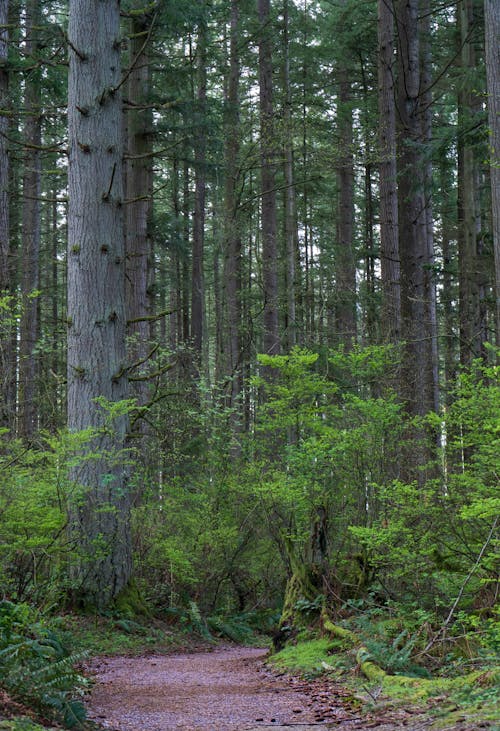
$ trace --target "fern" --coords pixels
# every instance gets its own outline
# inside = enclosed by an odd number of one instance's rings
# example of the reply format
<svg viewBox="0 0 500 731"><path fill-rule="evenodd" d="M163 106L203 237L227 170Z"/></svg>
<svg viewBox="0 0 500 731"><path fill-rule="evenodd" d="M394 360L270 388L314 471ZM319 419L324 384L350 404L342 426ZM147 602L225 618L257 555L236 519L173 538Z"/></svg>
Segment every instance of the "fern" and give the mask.
<svg viewBox="0 0 500 731"><path fill-rule="evenodd" d="M384 639L370 639L366 641L366 646L372 659L392 674L399 674L412 675L418 677L429 677L429 673L422 667L416 664L412 659L412 655L417 639L417 634L411 635L407 630L403 630L390 644Z"/></svg>
<svg viewBox="0 0 500 731"><path fill-rule="evenodd" d="M213 641L213 638L209 630L207 625L202 616L198 606L192 599L189 603L188 608L186 613L188 622L190 626L190 629L209 641Z"/></svg>
<svg viewBox="0 0 500 731"><path fill-rule="evenodd" d="M85 711L82 701L77 697L88 681L74 669L75 664L87 656L87 653L69 654L60 639L53 631L46 627L35 611L25 605L16 605L10 602L0 602L0 668L1 686L14 697L50 718L62 721L69 729L81 724L85 718Z"/></svg>
<svg viewBox="0 0 500 731"><path fill-rule="evenodd" d="M246 644L251 642L254 638L254 634L252 629L243 617L238 617L224 618L216 616L208 617L207 621L209 628L218 635L226 638L238 644Z"/></svg>

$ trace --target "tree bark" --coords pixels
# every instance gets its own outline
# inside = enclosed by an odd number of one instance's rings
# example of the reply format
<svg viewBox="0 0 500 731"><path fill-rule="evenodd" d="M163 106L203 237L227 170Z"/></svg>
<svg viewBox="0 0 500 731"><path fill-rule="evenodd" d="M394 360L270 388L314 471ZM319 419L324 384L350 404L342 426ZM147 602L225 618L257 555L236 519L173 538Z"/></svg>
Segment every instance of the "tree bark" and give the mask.
<svg viewBox="0 0 500 731"><path fill-rule="evenodd" d="M338 114L339 139L341 152L340 164L337 172L338 198L338 216L337 243L335 261L336 294L335 299L335 325L337 337L347 350L351 349L356 340L357 325L356 320L356 258L354 240L354 190L353 127L351 93L348 71L345 67L340 69L339 78Z"/></svg>
<svg viewBox="0 0 500 731"><path fill-rule="evenodd" d="M24 139L27 144L24 155L22 222L22 311L20 329L19 360L18 431L23 438L32 439L37 427L37 417L36 394L38 374L38 358L35 350L39 331L38 312L39 264L41 225L40 217L41 171L41 74L37 61L38 43L37 39L41 20L39 0L30 0L26 7L26 36L25 51L31 58L34 68L27 74L25 89L25 105L27 112L24 128Z"/></svg>
<svg viewBox="0 0 500 731"><path fill-rule="evenodd" d="M426 240L426 265L424 269L426 298L425 303L425 320L428 324L428 330L430 339L432 404L433 410L437 412L439 408L439 370L437 312L437 297L434 266L434 229L433 206L433 172L432 157L429 153L432 149L432 118L433 112L431 39L432 33L430 0L421 0L420 7L420 13L421 17L419 30L421 39L421 77L420 81L422 108L421 118L422 130L422 143L425 149L424 160L424 183L425 211L427 231Z"/></svg>
<svg viewBox="0 0 500 731"><path fill-rule="evenodd" d="M0 312L0 427L12 429L15 422L15 391L13 387L15 367L14 354L12 347L12 333L13 329L10 311L13 289L11 277L10 214L9 194L10 170L9 150L7 140L9 129L9 116L3 112L10 109L8 57L9 39L9 0L0 0L0 111L0 160L0 298L6 297L5 303L6 309Z"/></svg>
<svg viewBox="0 0 500 731"><path fill-rule="evenodd" d="M140 370L132 370L132 376L141 376L148 365L145 361L150 350L150 322L145 318L153 313L149 293L152 253L150 226L152 207L152 127L153 123L151 110L140 108L148 103L150 86L150 66L148 38L152 18L147 15L134 15L130 25L129 62L131 70L127 81L127 138L125 227L126 269L125 276L129 347L128 358L129 364L141 363ZM131 393L137 400L139 407L147 404L149 388L145 380L132 382ZM136 425L141 434L145 432L145 421L139 420Z"/></svg>
<svg viewBox="0 0 500 731"><path fill-rule="evenodd" d="M486 338L484 316L484 304L483 277L480 251L481 245L481 228L480 205L478 197L479 183L479 170L475 152L471 139L471 132L476 124L478 115L482 113L480 100L471 80L467 78L476 66L476 55L471 36L474 21L474 0L459 0L459 22L461 46L461 62L464 78L458 100L459 129L458 152L458 227L459 269L460 352L461 364L468 365L474 359L484 354L483 348Z"/></svg>
<svg viewBox="0 0 500 731"><path fill-rule="evenodd" d="M398 206L399 230L399 247L401 262L401 304L403 352L401 391L409 413L416 415L422 415L433 409L435 392L432 351L433 343L433 322L429 313L432 306L432 296L429 273L433 263L426 210L424 141L422 137L422 98L420 92L420 50L418 28L418 0L398 0L397 10L398 60L398 83L397 106L399 125L397 138L399 171Z"/></svg>
<svg viewBox="0 0 500 731"><path fill-rule="evenodd" d="M284 168L285 190L285 231L286 253L286 274L285 278L286 292L286 338L288 349L292 348L297 343L297 327L296 304L297 274L296 263L299 249L296 203L296 195L294 179L293 139L292 116L292 102L290 74L289 25L289 5L288 0L284 0L283 13L283 81L285 98L284 103Z"/></svg>
<svg viewBox="0 0 500 731"><path fill-rule="evenodd" d="M90 429L95 436L88 443L80 462L70 473L75 489L71 507L71 530L77 552L72 574L75 597L82 604L102 608L107 607L128 584L132 569L129 519L130 507L127 460L123 450L129 421L116 405L129 395L125 357L125 310L122 145L122 109L120 93L120 13L118 0L71 0L69 10L69 79L68 102L69 142L68 279L68 428L73 432Z"/></svg>
<svg viewBox="0 0 500 731"><path fill-rule="evenodd" d="M5 113L9 108L9 82L8 59L9 35L8 29L9 17L9 5L8 0L0 0L0 297L9 292L10 285L9 256L10 252L9 239L9 153L7 140L9 125L9 116Z"/></svg>
<svg viewBox="0 0 500 731"><path fill-rule="evenodd" d="M225 211L225 246L224 279L227 331L226 342L227 354L225 371L229 380L228 405L233 408L237 403L243 387L242 379L241 327L242 305L241 291L242 287L242 246L238 205L239 160L240 148L239 89L240 67L238 44L239 40L239 9L238 0L232 0L231 5L229 63L225 120L226 139L225 154L225 165L226 171L224 207Z"/></svg>
<svg viewBox="0 0 500 731"><path fill-rule="evenodd" d="M490 136L490 172L492 216L492 234L494 254L495 274L495 280L494 284L496 345L500 349L500 4L495 0L485 0L485 43L488 117Z"/></svg>
<svg viewBox="0 0 500 731"><path fill-rule="evenodd" d="M396 116L394 80L395 74L394 51L394 5L392 0L378 0L378 43L379 51L378 74L379 96L379 133L380 155L379 171L380 179L380 227L382 302L382 326L384 338L389 342L399 343L401 331L401 302L398 218L396 143Z"/></svg>
<svg viewBox="0 0 500 731"><path fill-rule="evenodd" d="M276 196L275 187L275 151L273 105L272 29L271 27L270 0L258 0L258 15L260 27L259 46L259 79L260 125L261 177L261 217L262 239L263 309L263 350L265 354L274 355L280 351L278 320L277 236Z"/></svg>
<svg viewBox="0 0 500 731"><path fill-rule="evenodd" d="M206 23L204 17L200 22L196 52L197 60L197 100L195 118L195 149L194 153L195 173L195 189L192 250L191 327L191 336L192 342L198 362L196 367L200 370L204 343L205 319L204 250L205 228L206 170L206 122L205 118L207 86Z"/></svg>

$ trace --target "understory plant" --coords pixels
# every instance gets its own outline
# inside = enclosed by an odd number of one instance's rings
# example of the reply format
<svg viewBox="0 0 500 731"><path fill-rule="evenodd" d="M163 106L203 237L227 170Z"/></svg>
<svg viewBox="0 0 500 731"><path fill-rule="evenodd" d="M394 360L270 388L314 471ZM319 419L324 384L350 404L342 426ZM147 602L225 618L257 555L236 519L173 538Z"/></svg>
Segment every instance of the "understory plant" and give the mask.
<svg viewBox="0 0 500 731"><path fill-rule="evenodd" d="M37 610L24 603L15 604L9 601L1 601L0 606L0 687L13 699L22 703L39 715L52 721L62 723L68 728L75 728L82 724L86 715L81 695L88 682L75 668L75 664L85 658L85 653L74 654L66 647L58 633L53 631Z"/></svg>

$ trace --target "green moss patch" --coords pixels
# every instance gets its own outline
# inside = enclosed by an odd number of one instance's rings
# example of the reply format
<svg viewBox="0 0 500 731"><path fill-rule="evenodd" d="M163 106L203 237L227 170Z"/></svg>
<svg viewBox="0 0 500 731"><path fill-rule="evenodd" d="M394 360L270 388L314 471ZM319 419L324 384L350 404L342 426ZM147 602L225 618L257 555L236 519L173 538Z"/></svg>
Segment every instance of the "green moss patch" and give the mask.
<svg viewBox="0 0 500 731"><path fill-rule="evenodd" d="M318 674L325 671L325 669L332 668L336 665L333 655L340 647L339 641L328 638L319 638L297 643L296 645L290 645L286 647L278 653L270 658L269 662L277 668L287 671L300 673L306 675L311 675Z"/></svg>

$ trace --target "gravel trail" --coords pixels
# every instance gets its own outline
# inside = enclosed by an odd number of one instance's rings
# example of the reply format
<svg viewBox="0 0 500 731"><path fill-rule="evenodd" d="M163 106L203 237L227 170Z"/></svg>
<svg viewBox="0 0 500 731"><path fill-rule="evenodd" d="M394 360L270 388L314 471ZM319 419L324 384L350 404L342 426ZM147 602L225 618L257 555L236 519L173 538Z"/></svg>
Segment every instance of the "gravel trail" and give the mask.
<svg viewBox="0 0 500 731"><path fill-rule="evenodd" d="M423 731L429 728L429 719L421 719L409 710L385 711L382 716L360 716L349 702L348 693L342 686L320 680L312 683L271 672L264 664L266 650L254 648L228 647L208 652L195 652L182 654L100 658L94 661L90 669L96 681L88 701L89 717L105 728L115 731L268 731L325 731L330 728L345 731L399 731ZM455 731L469 731L470 728L448 726Z"/></svg>
<svg viewBox="0 0 500 731"><path fill-rule="evenodd" d="M293 731L298 731L302 728L318 728L319 711L315 711L310 697L299 686L296 690L286 678L277 677L266 670L262 662L266 654L261 648L223 648L212 652L143 657L139 658L117 657L97 660L92 668L96 682L89 701L89 716L106 727L123 731L247 731L261 729L286 727Z"/></svg>

